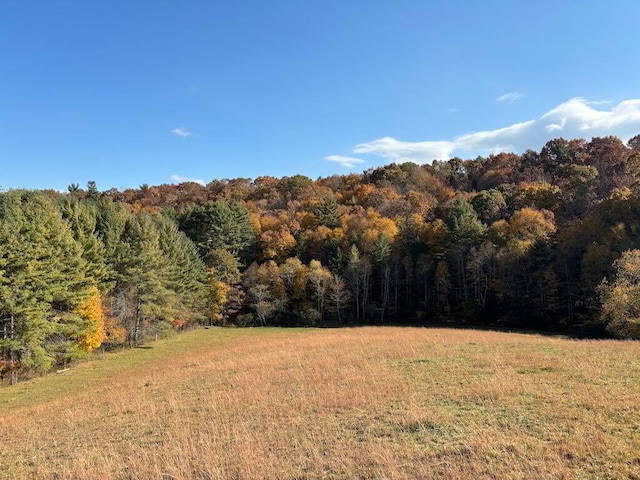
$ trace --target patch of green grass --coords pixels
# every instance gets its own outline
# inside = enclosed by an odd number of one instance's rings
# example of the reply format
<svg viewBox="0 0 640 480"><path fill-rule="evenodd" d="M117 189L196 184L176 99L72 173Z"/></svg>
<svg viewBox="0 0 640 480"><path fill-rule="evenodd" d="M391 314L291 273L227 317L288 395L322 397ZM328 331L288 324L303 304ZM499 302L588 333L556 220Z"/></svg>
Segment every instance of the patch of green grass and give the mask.
<svg viewBox="0 0 640 480"><path fill-rule="evenodd" d="M150 342L139 348L125 349L109 352L96 352L88 360L77 363L62 373L52 372L46 375L21 382L16 385L0 388L0 407L5 408L23 407L73 396L82 391L88 390L110 378L117 382L118 376L138 369L143 376L145 367L160 362L170 362L187 352L197 353L207 349L219 347L227 342L239 337L261 334L277 331L277 329L262 329L256 330L227 328L229 329L201 329L189 331L156 341Z"/></svg>
<svg viewBox="0 0 640 480"><path fill-rule="evenodd" d="M422 420L424 421L414 422L409 424L404 427L407 431L415 435L426 434L426 435L442 437L449 436L451 432L449 428L443 425L438 424L433 421L429 420Z"/></svg>
<svg viewBox="0 0 640 480"><path fill-rule="evenodd" d="M439 362L435 359L429 358L416 358L412 359L403 360L400 364L411 365L417 365L434 364Z"/></svg>
<svg viewBox="0 0 640 480"><path fill-rule="evenodd" d="M517 373L525 375L535 374L542 373L551 373L556 372L559 370L557 367L546 365L534 365L516 369Z"/></svg>

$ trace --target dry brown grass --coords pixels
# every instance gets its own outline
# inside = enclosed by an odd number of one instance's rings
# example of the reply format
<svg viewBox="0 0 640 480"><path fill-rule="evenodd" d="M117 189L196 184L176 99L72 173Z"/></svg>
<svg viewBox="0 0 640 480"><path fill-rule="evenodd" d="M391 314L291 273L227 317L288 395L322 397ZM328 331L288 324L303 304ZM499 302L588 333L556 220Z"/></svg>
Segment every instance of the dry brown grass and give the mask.
<svg viewBox="0 0 640 480"><path fill-rule="evenodd" d="M401 478L487 479L640 478L640 342L577 341L539 336L465 330L374 327L336 330L214 329L190 333L150 345L154 348L112 355L78 366L63 375L53 375L0 391L0 478L118 479Z"/></svg>

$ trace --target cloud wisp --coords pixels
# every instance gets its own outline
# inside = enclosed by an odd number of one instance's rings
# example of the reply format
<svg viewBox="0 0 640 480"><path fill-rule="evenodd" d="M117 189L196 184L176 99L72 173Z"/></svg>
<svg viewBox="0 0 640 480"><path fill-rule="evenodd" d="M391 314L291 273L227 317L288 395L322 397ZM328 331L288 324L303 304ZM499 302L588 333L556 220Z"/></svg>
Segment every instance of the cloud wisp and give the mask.
<svg viewBox="0 0 640 480"><path fill-rule="evenodd" d="M502 95L496 99L499 102L511 102L515 101L524 97L524 94L523 94L519 92L510 92Z"/></svg>
<svg viewBox="0 0 640 480"><path fill-rule="evenodd" d="M347 168L354 168L358 164L364 163L364 160L358 158L336 155L332 155L325 157L326 161L338 163L341 166Z"/></svg>
<svg viewBox="0 0 640 480"><path fill-rule="evenodd" d="M205 186L205 184L204 180L200 179L191 178L183 176L176 174L172 174L171 178L174 182L181 183L191 182L201 184L199 185Z"/></svg>
<svg viewBox="0 0 640 480"><path fill-rule="evenodd" d="M182 127L178 127L171 130L171 134L184 139L192 135L193 134L186 129L186 128Z"/></svg>
<svg viewBox="0 0 640 480"><path fill-rule="evenodd" d="M464 134L451 140L408 142L389 137L385 137L353 146L352 152L356 154L374 155L389 161L402 162L429 163L436 159L447 160L454 156L466 158L505 151L520 153L528 149L540 149L548 141L554 138L563 137L569 139L613 135L625 141L640 132L640 99L631 99L623 101L607 109L596 108L605 102L593 102L577 96L555 107L537 119L525 121L497 129ZM333 155L325 158L350 158Z"/></svg>

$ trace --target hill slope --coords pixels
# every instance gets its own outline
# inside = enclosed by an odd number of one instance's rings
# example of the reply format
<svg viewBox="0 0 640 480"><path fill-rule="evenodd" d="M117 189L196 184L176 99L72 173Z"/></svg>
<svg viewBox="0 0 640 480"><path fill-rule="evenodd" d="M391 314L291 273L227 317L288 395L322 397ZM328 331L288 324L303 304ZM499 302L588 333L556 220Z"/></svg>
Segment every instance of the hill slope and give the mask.
<svg viewBox="0 0 640 480"><path fill-rule="evenodd" d="M636 399L640 398L640 343L609 341L578 341L538 336L465 330L367 327L335 330L225 329L198 330L142 348L102 357L67 371L0 390L0 428L3 451L0 461L0 478L356 478L636 478L640 477L640 416Z"/></svg>

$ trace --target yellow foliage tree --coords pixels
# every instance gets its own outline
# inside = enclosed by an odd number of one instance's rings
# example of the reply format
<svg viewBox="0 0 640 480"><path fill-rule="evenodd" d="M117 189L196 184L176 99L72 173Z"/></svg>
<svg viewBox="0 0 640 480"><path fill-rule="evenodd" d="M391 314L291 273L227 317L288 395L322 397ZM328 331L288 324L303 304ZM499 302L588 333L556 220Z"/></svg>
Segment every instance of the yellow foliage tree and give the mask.
<svg viewBox="0 0 640 480"><path fill-rule="evenodd" d="M640 249L625 251L620 259L616 260L613 265L615 272L615 279L610 283L605 280L599 288L602 304L602 312L608 331L619 337L625 338L640 339Z"/></svg>
<svg viewBox="0 0 640 480"><path fill-rule="evenodd" d="M294 250L296 246L296 242L295 238L291 233L289 229L286 225L282 225L278 230L269 230L262 232L258 238L262 253L262 259L267 260L272 260L281 261L289 256Z"/></svg>
<svg viewBox="0 0 640 480"><path fill-rule="evenodd" d="M230 290L230 286L226 283L218 279L217 272L211 267L208 272L208 281L207 304L206 303L207 314L210 324L217 323L224 323L224 308L228 299L228 294Z"/></svg>
<svg viewBox="0 0 640 480"><path fill-rule="evenodd" d="M322 316L324 309L324 305L330 283L332 279L332 275L330 271L322 266L320 261L312 260L309 265L308 274L309 280L313 288L313 295L316 300L317 309Z"/></svg>
<svg viewBox="0 0 640 480"><path fill-rule="evenodd" d="M344 231L341 227L332 229L323 225L320 225L315 228L305 231L304 238L308 255L312 258L317 259L321 258L323 249L324 247L332 242L336 242L342 244L344 237Z"/></svg>
<svg viewBox="0 0 640 480"><path fill-rule="evenodd" d="M508 233L512 244L516 249L524 251L528 249L538 240L543 240L548 238L556 229L553 213L547 210L539 210L526 207L514 213L509 222L509 226Z"/></svg>
<svg viewBox="0 0 640 480"><path fill-rule="evenodd" d="M527 206L532 206L539 209L554 210L558 207L561 192L558 186L552 185L547 182L536 182L530 183L524 182L519 185L520 189L520 200Z"/></svg>
<svg viewBox="0 0 640 480"><path fill-rule="evenodd" d="M106 338L105 331L104 313L103 313L101 296L96 286L92 287L90 296L76 307L75 312L86 321L87 325L75 342L77 347L82 350L88 352L98 348Z"/></svg>
<svg viewBox="0 0 640 480"><path fill-rule="evenodd" d="M392 244L399 230L397 225L392 219L381 216L379 213L372 209L368 209L367 211L360 214L345 215L342 219L346 221L348 235L355 235L358 240L359 246L364 253L369 254L373 252L375 243L380 235L384 235Z"/></svg>

